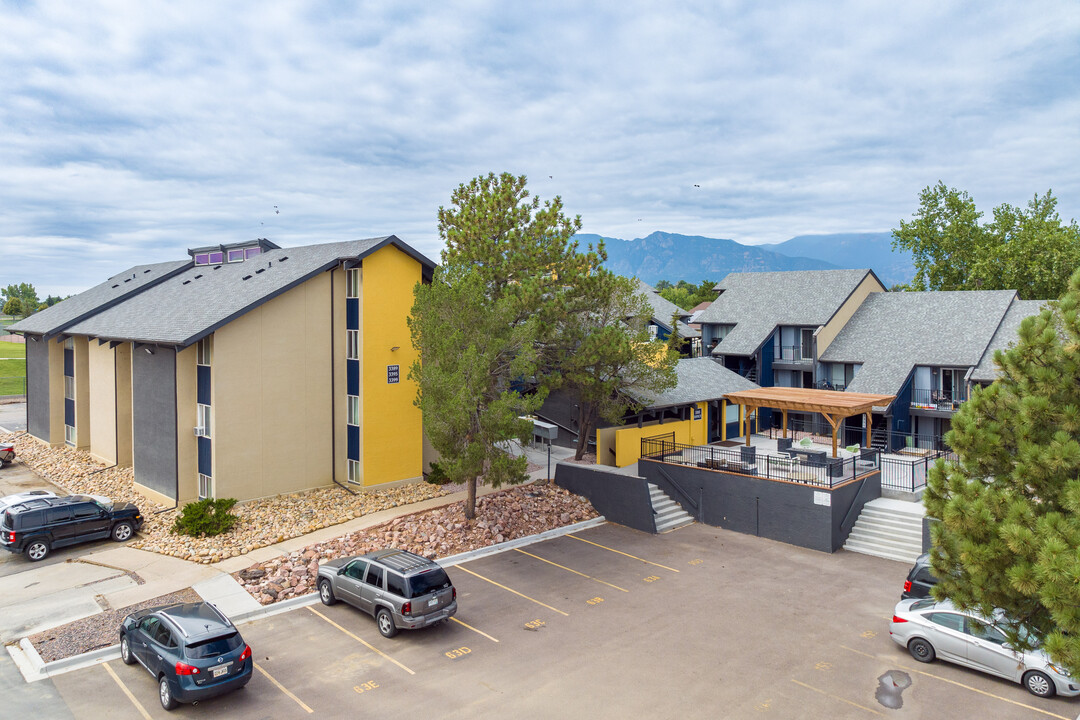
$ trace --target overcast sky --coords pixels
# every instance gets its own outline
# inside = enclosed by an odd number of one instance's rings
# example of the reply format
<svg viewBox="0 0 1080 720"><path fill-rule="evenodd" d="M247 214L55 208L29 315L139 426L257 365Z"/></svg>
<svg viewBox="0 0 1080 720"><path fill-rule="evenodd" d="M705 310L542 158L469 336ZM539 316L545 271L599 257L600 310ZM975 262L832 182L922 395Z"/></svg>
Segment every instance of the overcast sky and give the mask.
<svg viewBox="0 0 1080 720"><path fill-rule="evenodd" d="M284 246L395 234L437 261L436 211L459 183L489 171L527 174L534 195L561 195L569 213L582 215L584 231L631 239L656 230L776 243L802 233L889 230L916 210L919 190L938 181L969 191L985 213L1004 201L1019 205L1052 187L1065 220L1080 216L1080 11L1076 0L1015 2L599 3L450 2L442 3L27 2L0 0L0 283L31 281L42 295L76 293L134 264L184 258L188 247L266 237Z"/></svg>

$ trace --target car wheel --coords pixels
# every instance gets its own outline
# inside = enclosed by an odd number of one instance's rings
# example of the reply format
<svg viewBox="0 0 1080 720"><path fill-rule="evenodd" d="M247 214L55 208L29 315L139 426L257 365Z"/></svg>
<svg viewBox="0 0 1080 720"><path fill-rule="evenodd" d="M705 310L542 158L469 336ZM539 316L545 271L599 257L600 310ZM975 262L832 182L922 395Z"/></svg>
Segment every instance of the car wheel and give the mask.
<svg viewBox="0 0 1080 720"><path fill-rule="evenodd" d="M1030 671L1023 676L1023 683L1026 689L1033 694L1040 697L1052 697L1055 693L1055 687L1053 682L1048 676L1041 672L1037 671Z"/></svg>
<svg viewBox="0 0 1080 720"><path fill-rule="evenodd" d="M120 648L121 658L124 663L128 665L134 664L135 659L131 651L128 639L125 633L120 635Z"/></svg>
<svg viewBox="0 0 1080 720"><path fill-rule="evenodd" d="M112 538L118 542L125 542L131 538L133 534L133 529L130 523L126 522L121 522L114 527L112 533Z"/></svg>
<svg viewBox="0 0 1080 720"><path fill-rule="evenodd" d="M329 580L324 579L320 581L318 586L320 599L324 605L330 606L336 603L336 599Z"/></svg>
<svg viewBox="0 0 1080 720"><path fill-rule="evenodd" d="M163 676L159 678L159 697L162 707L167 711L174 709L178 703L172 695L167 678Z"/></svg>
<svg viewBox="0 0 1080 720"><path fill-rule="evenodd" d="M389 638L394 637L398 631L394 623L392 615L386 608L380 608L376 614L376 620L379 631L384 637Z"/></svg>
<svg viewBox="0 0 1080 720"><path fill-rule="evenodd" d="M909 642L908 647L910 653L913 658L920 662L927 663L931 662L935 659L936 655L934 648L929 642L920 638L915 638Z"/></svg>
<svg viewBox="0 0 1080 720"><path fill-rule="evenodd" d="M48 542L42 539L38 539L30 542L27 546L25 551L28 558L32 561L39 561L44 559L50 553L50 547Z"/></svg>

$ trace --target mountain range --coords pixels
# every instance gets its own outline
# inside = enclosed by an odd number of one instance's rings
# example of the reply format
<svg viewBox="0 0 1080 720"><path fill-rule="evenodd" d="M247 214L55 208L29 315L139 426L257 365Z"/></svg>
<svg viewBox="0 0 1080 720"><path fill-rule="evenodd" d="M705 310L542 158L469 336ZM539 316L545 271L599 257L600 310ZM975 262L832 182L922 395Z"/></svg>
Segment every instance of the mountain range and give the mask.
<svg viewBox="0 0 1080 720"><path fill-rule="evenodd" d="M729 239L682 235L657 231L643 238L628 240L584 233L575 236L581 247L603 240L608 254L607 267L620 275L635 276L652 285L661 280L699 282L706 279L718 281L731 272L831 269L842 268L872 268L887 287L910 281L915 275L910 253L893 251L891 231L797 236L779 244L745 245Z"/></svg>

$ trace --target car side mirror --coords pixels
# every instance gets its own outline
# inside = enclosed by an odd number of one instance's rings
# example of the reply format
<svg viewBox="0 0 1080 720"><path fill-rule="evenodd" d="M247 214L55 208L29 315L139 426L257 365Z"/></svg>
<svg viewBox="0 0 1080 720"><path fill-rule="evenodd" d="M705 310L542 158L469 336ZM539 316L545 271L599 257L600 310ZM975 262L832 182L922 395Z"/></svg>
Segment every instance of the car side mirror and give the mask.
<svg viewBox="0 0 1080 720"><path fill-rule="evenodd" d="M344 567L340 567L336 570L338 575L343 575L345 572L346 568Z"/></svg>

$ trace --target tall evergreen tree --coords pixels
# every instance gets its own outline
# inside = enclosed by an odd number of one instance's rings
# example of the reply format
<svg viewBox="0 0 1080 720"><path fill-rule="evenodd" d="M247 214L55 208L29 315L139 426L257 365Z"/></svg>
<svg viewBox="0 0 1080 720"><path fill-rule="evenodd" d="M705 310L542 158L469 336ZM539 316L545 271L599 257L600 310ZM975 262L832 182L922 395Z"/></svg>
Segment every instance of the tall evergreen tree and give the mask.
<svg viewBox="0 0 1080 720"><path fill-rule="evenodd" d="M1080 678L1080 313L1080 274L1074 273L1059 303L1022 322L1016 346L994 355L1000 376L990 387L975 390L953 419L947 440L960 459L956 464L940 463L931 470L924 499L928 515L941 521L933 524L931 563L940 581L933 594L987 614L1000 607L1046 641L1044 646L1055 662ZM1012 641L1021 647L1030 647L1030 638L1014 631Z"/></svg>
<svg viewBox="0 0 1080 720"><path fill-rule="evenodd" d="M526 480L526 458L507 455L498 445L510 439L530 437L532 424L519 418L537 410L544 394L524 395L511 387L511 378L527 376L535 371L538 320L515 322L516 308L508 298L489 298L484 279L474 267L447 264L436 269L431 284L418 284L409 324L414 346L419 354L409 374L419 384L416 405L422 409L425 433L440 456L438 466L447 482L466 482L468 494L464 512L469 519L475 516L476 482L480 475L493 487Z"/></svg>

